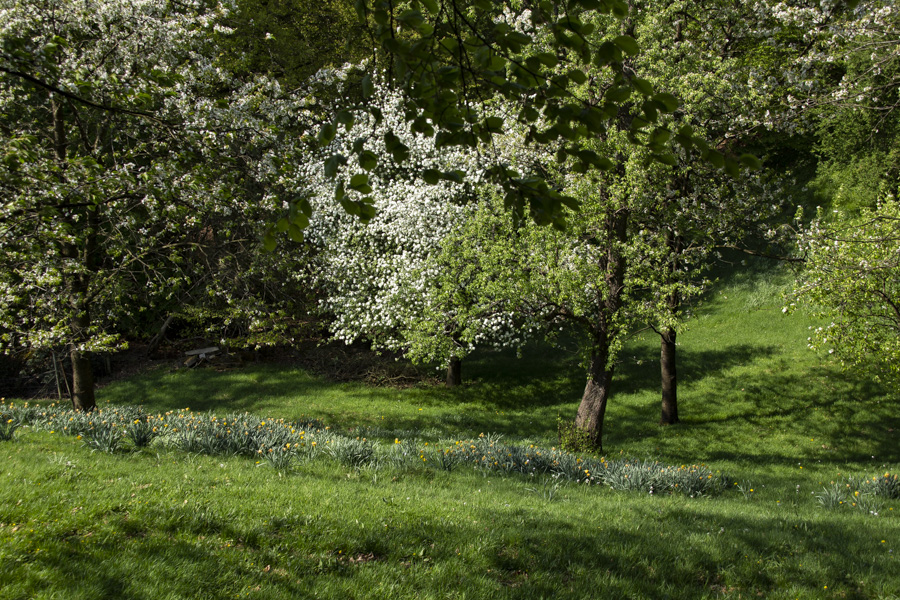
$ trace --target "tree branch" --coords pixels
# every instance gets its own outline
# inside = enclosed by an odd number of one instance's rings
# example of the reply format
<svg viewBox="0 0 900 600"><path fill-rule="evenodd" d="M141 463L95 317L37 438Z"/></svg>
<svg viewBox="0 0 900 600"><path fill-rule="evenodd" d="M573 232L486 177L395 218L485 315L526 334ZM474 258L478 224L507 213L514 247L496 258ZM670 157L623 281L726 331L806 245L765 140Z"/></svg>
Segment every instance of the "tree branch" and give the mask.
<svg viewBox="0 0 900 600"><path fill-rule="evenodd" d="M19 71L0 66L0 72L23 79L37 86L75 102L94 108L109 112L120 114L125 114L142 117L159 123L171 128L170 124L149 112L103 104L97 103L61 88L53 84L44 81L32 75Z"/></svg>

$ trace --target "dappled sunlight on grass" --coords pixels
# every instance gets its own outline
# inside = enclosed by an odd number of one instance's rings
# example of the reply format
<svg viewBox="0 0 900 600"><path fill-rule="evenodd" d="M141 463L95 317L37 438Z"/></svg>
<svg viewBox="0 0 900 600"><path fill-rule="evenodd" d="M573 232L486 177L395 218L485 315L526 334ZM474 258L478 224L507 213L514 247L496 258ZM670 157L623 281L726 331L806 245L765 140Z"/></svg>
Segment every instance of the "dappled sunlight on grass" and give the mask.
<svg viewBox="0 0 900 600"><path fill-rule="evenodd" d="M621 355L605 424L606 459L638 470L621 470L619 484L635 487L643 465L667 464L686 474L701 463L728 488L714 498L615 491L549 475L504 472L500 463L522 458L505 444L525 440L525 461L532 443L555 446L557 417L572 418L584 385L584 372L570 342L560 348L530 345L519 360L514 353L479 351L463 362L464 385L453 390L433 383L397 388L331 381L298 368L264 364L233 370L156 371L105 386L98 395L103 410L141 403L151 415L182 409L279 417L288 420L320 419L351 442L374 434L384 461L356 465L335 453L318 460L297 460L284 469L265 459L180 453L161 445L113 454L91 451L79 441L19 427L12 441L0 442L0 455L6 463L0 484L0 600L65 594L66 598L190 598L201 588L209 598L379 597L604 598L825 597L884 598L900 595L900 501L872 494L862 481L891 482L900 468L900 424L896 392L826 362L806 349L808 323L802 314L781 314L780 279L765 282L763 272L751 271L730 278L708 295L679 334L679 425L659 426L659 340L645 331L628 342ZM498 441L499 454L459 457L451 440L478 439L483 431ZM414 448L413 467L390 454L395 445Z"/></svg>

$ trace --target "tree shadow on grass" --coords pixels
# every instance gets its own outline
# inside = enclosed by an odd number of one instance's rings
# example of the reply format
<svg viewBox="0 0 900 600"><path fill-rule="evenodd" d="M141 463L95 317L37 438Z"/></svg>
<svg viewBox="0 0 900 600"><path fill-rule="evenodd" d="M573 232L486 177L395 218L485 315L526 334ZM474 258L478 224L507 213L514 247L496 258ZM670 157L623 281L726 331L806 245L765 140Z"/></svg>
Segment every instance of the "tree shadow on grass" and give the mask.
<svg viewBox="0 0 900 600"><path fill-rule="evenodd" d="M824 366L803 370L786 363L774 346L733 345L712 351L682 351L679 355L680 394L682 423L667 431L659 426L659 384L658 351L653 339L628 346L614 381L606 422L605 449L673 447L673 435L680 435L685 455L674 460L729 460L786 465L801 459L860 461L867 460L900 461L900 419L882 391L871 382ZM293 367L266 364L222 373L210 369L151 374L117 382L102 390L99 399L116 404L141 404L154 413L188 407L195 411L244 412L292 420L314 417L341 428L378 425L389 430L423 433L426 437L467 437L489 432L555 443L557 419L573 419L586 377L571 344L560 348L537 344L527 347L519 359L514 352L479 352L463 363L467 383L456 390L434 385L403 389L375 388L356 383L335 383ZM823 439L821 453L801 448L795 455L766 449L764 438L773 429L803 431L808 438ZM760 431L760 445L746 438ZM379 421L378 410L389 413L385 421Z"/></svg>
<svg viewBox="0 0 900 600"><path fill-rule="evenodd" d="M727 349L732 358L723 359L716 353L698 353L684 357L680 372L701 372L702 378L692 377L680 389L681 423L670 427L654 427L651 420L659 411L659 395L639 396L613 409L616 444L636 443L644 438L644 447L654 445L681 453L684 461L729 461L753 465L757 468L815 463L839 468L854 463L867 467L900 462L900 416L895 409L896 401L890 390L866 378L840 370L837 366L813 363L800 369L776 355L770 360L767 348ZM730 366L749 367L731 370Z"/></svg>
<svg viewBox="0 0 900 600"><path fill-rule="evenodd" d="M101 401L116 404L144 405L153 411L166 411L187 408L197 411L219 411L223 410L264 414L271 409L284 407L284 398L299 397L315 397L333 389L336 385L310 375L298 368L275 365L263 365L222 372L211 369L183 370L160 374L140 375L130 379L117 382L103 389L98 395Z"/></svg>
<svg viewBox="0 0 900 600"><path fill-rule="evenodd" d="M670 501L634 497L626 503L603 503L588 521L588 511L554 509L535 496L535 505L507 509L491 506L478 510L475 521L451 521L438 514L422 520L397 513L397 526L388 537L358 528L346 528L342 513L316 513L314 524L273 514L270 526L252 531L231 525L227 514L199 518L187 507L152 513L140 524L120 520L104 540L93 543L65 540L49 551L30 559L30 566L14 565L19 574L43 574L31 589L73 598L149 600L159 597L225 599L255 590L265 598L350 597L391 583L393 591L388 597L449 597L514 598L693 598L735 593L761 597L790 587L804 594L819 595L824 582L841 597L866 598L896 590L897 563L875 556L871 530L851 520L800 517L785 510L743 513L716 508L707 501ZM227 540L234 545L226 553L212 547ZM310 552L311 547L335 550ZM303 505L299 514L315 508Z"/></svg>

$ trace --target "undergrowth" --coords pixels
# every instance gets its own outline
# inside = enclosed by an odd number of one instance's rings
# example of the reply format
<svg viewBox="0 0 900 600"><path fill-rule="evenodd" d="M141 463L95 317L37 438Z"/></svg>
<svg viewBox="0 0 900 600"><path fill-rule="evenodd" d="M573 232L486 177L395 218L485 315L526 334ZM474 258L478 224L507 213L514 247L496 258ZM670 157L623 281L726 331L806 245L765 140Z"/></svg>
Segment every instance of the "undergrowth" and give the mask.
<svg viewBox="0 0 900 600"><path fill-rule="evenodd" d="M727 488L725 476L702 464L674 466L651 460L581 456L560 448L504 443L502 436L482 434L476 438L463 440L443 440L433 443L412 439L387 443L339 434L315 419L301 422L259 417L246 413L217 416L210 413L194 413L187 409L147 415L140 407L120 407L85 413L53 405L36 411L33 406L3 403L3 412L13 422L40 430L75 436L93 450L111 453L140 449L155 444L189 453L217 456L243 456L257 459L256 464L267 464L281 473L289 472L295 463L327 457L354 469L387 467L399 470L430 468L448 471L465 466L485 472L533 477L541 476L588 485L601 485L617 490L652 494L677 493L692 497L716 495Z"/></svg>

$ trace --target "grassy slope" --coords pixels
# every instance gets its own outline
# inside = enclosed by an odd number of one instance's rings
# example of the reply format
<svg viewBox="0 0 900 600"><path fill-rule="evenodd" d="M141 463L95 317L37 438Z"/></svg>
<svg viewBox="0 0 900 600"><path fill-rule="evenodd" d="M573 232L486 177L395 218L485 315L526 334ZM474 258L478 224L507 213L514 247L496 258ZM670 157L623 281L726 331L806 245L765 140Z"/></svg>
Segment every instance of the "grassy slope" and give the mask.
<svg viewBox="0 0 900 600"><path fill-rule="evenodd" d="M484 476L476 472L352 470L324 460L303 465L286 478L241 458L194 457L160 450L113 456L90 453L69 437L24 431L16 442L0 444L0 598L74 598L410 598L580 598L811 597L890 598L900 597L900 501L887 502L876 517L853 509L823 510L812 495L843 475L899 470L897 396L825 365L805 349L806 323L801 315L783 316L775 280L752 273L726 281L706 302L680 339L681 425L658 428L657 343L651 338L634 340L626 350L607 418L607 450L679 463L704 462L728 474L745 489L712 499L640 496L541 480ZM149 409L245 410L289 418L315 415L340 428L381 427L387 435L462 438L485 430L552 443L557 415L571 417L584 379L573 354L532 348L521 361L495 354L479 355L466 366L471 383L452 393L441 388L371 389L356 385L333 385L299 371L262 367L220 374L212 371L157 373L117 384L102 391L101 402L142 403Z"/></svg>

